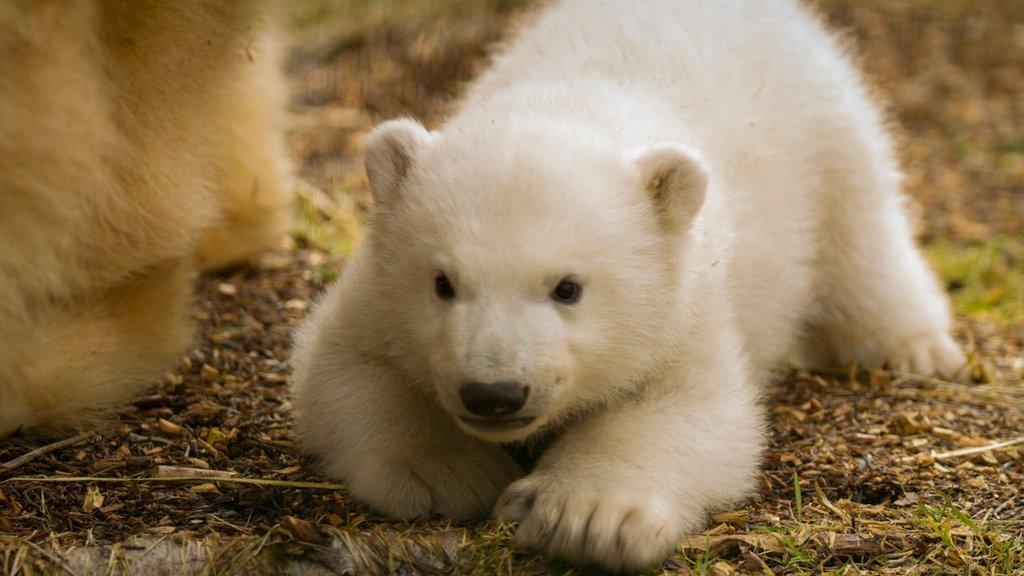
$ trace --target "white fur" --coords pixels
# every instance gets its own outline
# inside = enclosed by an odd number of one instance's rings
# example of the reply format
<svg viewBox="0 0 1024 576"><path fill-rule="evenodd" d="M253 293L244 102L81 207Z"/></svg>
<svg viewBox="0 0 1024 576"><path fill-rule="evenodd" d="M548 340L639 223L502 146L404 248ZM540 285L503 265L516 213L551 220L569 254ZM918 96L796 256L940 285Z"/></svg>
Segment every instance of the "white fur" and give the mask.
<svg viewBox="0 0 1024 576"><path fill-rule="evenodd" d="M904 370L951 373L959 368L963 356L950 337L947 300L914 246L899 192L900 174L881 118L852 66L816 19L794 1L566 0L549 9L511 45L471 90L459 112L437 132L429 133L410 119L384 123L367 141L367 167L378 204L367 240L301 333L293 363L302 445L322 459L328 472L347 481L353 495L392 517L417 518L433 513L469 516L487 511L504 487L495 515L520 522L516 538L522 546L568 560L615 570L639 569L664 559L682 534L700 528L708 512L746 496L753 485L763 441L758 389L772 368L784 363L880 365L887 361ZM468 380L517 379L532 390L522 413L537 416L533 424L514 431L484 432L465 424L457 389ZM524 440L543 428L562 432L528 477L492 443ZM578 279L585 289L577 305L556 304L547 296L566 275ZM434 295L436 273L447 274L457 294L450 302Z"/></svg>

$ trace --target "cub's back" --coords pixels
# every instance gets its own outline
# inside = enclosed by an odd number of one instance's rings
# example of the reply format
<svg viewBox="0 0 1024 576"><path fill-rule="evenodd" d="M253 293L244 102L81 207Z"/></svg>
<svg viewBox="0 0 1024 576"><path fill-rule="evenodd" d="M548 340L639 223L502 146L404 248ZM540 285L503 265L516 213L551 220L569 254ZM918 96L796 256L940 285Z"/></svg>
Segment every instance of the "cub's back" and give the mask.
<svg viewBox="0 0 1024 576"><path fill-rule="evenodd" d="M657 126L652 133L639 133L644 143L679 140L699 150L711 167L711 187L696 226L700 257L726 268L741 324L750 325L757 357L776 363L785 353L811 302L818 237L830 204L833 174L861 161L895 171L888 134L852 62L821 20L809 9L794 0L565 0L552 6L527 25L471 90L463 106L469 107L525 85L550 85L565 93L566 108L581 109L574 101L597 98L589 88L597 82L621 86L623 94L639 93L666 105L656 107L637 103L623 118L632 125ZM610 102L609 106L631 107L629 102ZM765 302L772 302L771 314L765 312Z"/></svg>

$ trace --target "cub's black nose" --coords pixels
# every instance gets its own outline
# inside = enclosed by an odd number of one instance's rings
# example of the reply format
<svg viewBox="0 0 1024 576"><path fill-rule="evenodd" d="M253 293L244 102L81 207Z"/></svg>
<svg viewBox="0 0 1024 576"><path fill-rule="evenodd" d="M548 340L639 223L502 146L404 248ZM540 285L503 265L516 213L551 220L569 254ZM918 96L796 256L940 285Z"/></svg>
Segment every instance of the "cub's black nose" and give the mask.
<svg viewBox="0 0 1024 576"><path fill-rule="evenodd" d="M525 403L530 389L514 381L500 381L491 383L475 382L470 382L460 390L460 397L467 410L476 416L489 417L502 417L516 413Z"/></svg>

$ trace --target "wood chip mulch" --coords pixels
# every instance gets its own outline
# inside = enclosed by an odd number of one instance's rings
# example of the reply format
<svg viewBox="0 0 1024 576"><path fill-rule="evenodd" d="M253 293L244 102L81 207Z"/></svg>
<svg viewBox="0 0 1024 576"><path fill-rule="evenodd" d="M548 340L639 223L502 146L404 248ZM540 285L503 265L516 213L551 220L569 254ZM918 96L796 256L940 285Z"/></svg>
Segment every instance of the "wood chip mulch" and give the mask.
<svg viewBox="0 0 1024 576"><path fill-rule="evenodd" d="M196 313L200 342L158 388L121 410L112 429L39 457L0 475L0 533L40 547L115 544L130 537L238 537L277 542L315 542L326 533L357 535L409 529L409 525L388 523L348 499L344 491L297 484L326 482L292 445L291 410L286 391L290 334L338 263L313 250L297 250L264 256L253 268L201 279ZM921 527L931 510L956 509L999 530L1024 532L1024 443L988 450L969 451L1003 440L1024 438L1024 389L1019 380L1022 341L981 334L978 345L995 382L965 385L878 373L856 375L799 373L787 375L770 389L771 438L759 495L746 504L717 517L706 534L683 543L683 548L734 545L771 554L779 544L754 538L762 528L797 523L805 532L793 535L798 546L811 545L837 558L859 553L913 558L936 551L937 536ZM17 438L0 446L0 462L8 462L46 443ZM107 483L101 481L47 482L60 477L137 478L139 482ZM230 479L252 479L289 486L234 484ZM456 525L433 523L442 542ZM40 477L36 480L9 480L13 477Z"/></svg>
<svg viewBox="0 0 1024 576"><path fill-rule="evenodd" d="M297 242L240 270L199 278L196 304L197 344L154 390L117 412L109 427L81 437L11 440L0 444L0 574L143 574L416 573L545 574L549 565L511 551L507 528L436 521L414 526L382 520L333 487L294 447L286 382L291 332L341 265L312 234L296 234ZM769 391L770 438L758 495L715 516L704 533L685 539L663 570L673 574L937 574L1010 574L1024 572L1024 425L1024 332L969 322L958 329L961 341L974 353L975 384L956 384L886 373L785 373ZM918 0L898 3L816 0L832 24L849 29L873 84L901 127L900 151L925 238L983 242L1024 231L1024 162L1021 156L1024 14L1020 0ZM297 31L287 70L295 87L290 145L299 175L318 196L360 207L368 196L360 162L362 139L375 121L410 113L434 125L520 14L521 0L464 2L458 14L431 13L426 2L364 21L343 12ZM335 211L328 201L317 210Z"/></svg>

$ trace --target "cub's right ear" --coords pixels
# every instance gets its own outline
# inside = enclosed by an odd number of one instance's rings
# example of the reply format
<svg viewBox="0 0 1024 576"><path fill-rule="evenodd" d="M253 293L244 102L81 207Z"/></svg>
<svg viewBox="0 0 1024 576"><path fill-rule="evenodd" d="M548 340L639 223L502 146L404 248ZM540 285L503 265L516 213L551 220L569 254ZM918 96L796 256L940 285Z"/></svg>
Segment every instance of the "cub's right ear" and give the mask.
<svg viewBox="0 0 1024 576"><path fill-rule="evenodd" d="M697 152L685 146L670 142L651 146L635 151L633 159L644 186L654 203L664 227L671 232L685 231L696 216L704 201L709 180L708 167Z"/></svg>
<svg viewBox="0 0 1024 576"><path fill-rule="evenodd" d="M365 140L365 166L374 202L386 205L396 199L401 185L408 173L417 152L430 143L432 136L419 122L409 119L399 119L385 122L376 127Z"/></svg>

